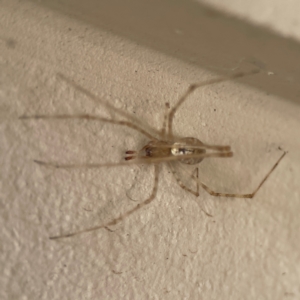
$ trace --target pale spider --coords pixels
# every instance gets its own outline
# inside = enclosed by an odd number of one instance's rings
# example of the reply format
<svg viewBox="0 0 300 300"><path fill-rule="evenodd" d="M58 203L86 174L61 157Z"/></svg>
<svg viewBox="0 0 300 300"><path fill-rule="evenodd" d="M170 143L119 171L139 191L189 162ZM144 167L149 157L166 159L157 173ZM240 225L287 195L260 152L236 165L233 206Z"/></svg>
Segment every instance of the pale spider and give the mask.
<svg viewBox="0 0 300 300"><path fill-rule="evenodd" d="M174 136L172 126L175 113L193 91L200 87L238 78L257 73L260 71L255 70L247 73L240 72L229 76L212 79L203 82L190 85L186 92L181 97L172 109L168 110L170 104L166 104L167 109L164 118L162 129L159 131L143 123L134 116L114 107L109 103L102 100L92 94L87 90L75 83L61 74L57 74L60 78L87 96L102 103L102 105L113 111L117 114L128 119L125 121L115 120L92 115L83 114L75 115L43 115L23 116L19 119L83 119L101 121L119 125L129 127L139 132L151 140L143 148L137 151L130 150L125 152L126 156L124 162L115 163L93 164L78 164L66 165L49 162L34 160L37 164L51 167L68 169L75 168L92 168L116 166L122 166L132 164L154 164L154 179L153 188L150 196L145 200L137 205L132 209L120 215L120 216L105 224L86 229L79 231L52 237L50 239L56 239L70 237L79 234L96 230L117 224L125 218L154 200L157 192L159 173L159 168L161 163L166 163L170 169L180 187L189 192L197 197L199 196L199 185L212 196L243 198L253 198L260 188L277 166L286 153L285 151L251 194L220 193L214 191L198 179L198 167L196 167L190 178L196 182L196 190L193 190L183 184L173 167L172 162L178 161L184 164L188 164L192 165L200 163L204 158L215 157L229 157L234 156L230 146L214 145L203 144L199 139L190 137L182 138L178 138Z"/></svg>

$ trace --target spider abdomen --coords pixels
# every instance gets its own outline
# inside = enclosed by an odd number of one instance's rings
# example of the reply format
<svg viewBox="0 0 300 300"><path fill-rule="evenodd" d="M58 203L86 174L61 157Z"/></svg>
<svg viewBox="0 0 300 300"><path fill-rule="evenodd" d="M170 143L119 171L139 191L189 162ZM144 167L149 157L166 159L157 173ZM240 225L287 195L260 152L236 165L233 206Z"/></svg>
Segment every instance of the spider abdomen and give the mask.
<svg viewBox="0 0 300 300"><path fill-rule="evenodd" d="M205 148L200 148L203 144L201 141L195 138L190 137L186 137L181 139L177 142L174 143L171 149L171 154L175 156L183 156L183 159L180 160L182 163L191 165L200 163L203 159L204 158L196 158L198 157L190 158L184 158L185 155L202 154L206 152ZM199 148L196 147L199 146Z"/></svg>

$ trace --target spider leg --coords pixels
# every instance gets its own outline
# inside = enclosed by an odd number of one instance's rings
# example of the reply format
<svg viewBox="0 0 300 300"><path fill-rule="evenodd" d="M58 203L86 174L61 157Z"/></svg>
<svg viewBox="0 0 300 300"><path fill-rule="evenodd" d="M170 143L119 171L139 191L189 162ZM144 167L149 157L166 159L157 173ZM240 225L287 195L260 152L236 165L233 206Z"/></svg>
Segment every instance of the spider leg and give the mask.
<svg viewBox="0 0 300 300"><path fill-rule="evenodd" d="M90 98L92 100L97 103L99 103L110 110L113 111L119 115L124 117L139 125L139 127L145 127L147 131L151 133L153 135L159 135L160 133L159 131L151 127L150 125L140 121L138 118L122 110L115 107L108 102L99 98L86 89L81 86L73 81L62 74L58 72L57 76L61 79L68 83L70 85L75 89L79 91L83 94Z"/></svg>
<svg viewBox="0 0 300 300"><path fill-rule="evenodd" d="M23 116L19 117L19 119L61 119L59 120L66 119L81 119L99 121L115 124L131 128L139 132L147 137L152 140L156 138L150 134L142 128L139 126L131 122L127 121L119 121L101 117L92 115L85 114L71 115L63 114L61 115L43 115Z"/></svg>
<svg viewBox="0 0 300 300"><path fill-rule="evenodd" d="M99 229L104 228L111 231L108 227L109 226L115 225L123 220L123 219L132 214L146 205L151 203L155 198L157 192L158 186L159 165L155 163L154 168L154 183L151 195L145 200L137 205L132 209L122 214L118 217L107 223L102 225L93 227L83 230L67 234L62 234L64 235L49 237L53 240L57 239L70 237L84 233L94 231Z"/></svg>
<svg viewBox="0 0 300 300"><path fill-rule="evenodd" d="M185 190L191 193L195 196L198 197L199 195L199 182L200 181L196 180L196 191L193 190L186 186L180 179L176 172L172 163L168 163L168 165L175 179L180 187ZM192 172L192 178L197 178L198 180L198 168L194 168L196 169Z"/></svg>
<svg viewBox="0 0 300 300"><path fill-rule="evenodd" d="M191 177L194 177L198 179L199 177L199 169L200 168L196 167L191 175ZM199 183L197 179L196 184L196 195L198 195L197 198L199 195Z"/></svg>
<svg viewBox="0 0 300 300"><path fill-rule="evenodd" d="M165 111L163 123L161 131L161 137L164 141L166 134L167 125L168 119L168 111L170 107L170 105L167 101L167 103L165 103Z"/></svg>
<svg viewBox="0 0 300 300"><path fill-rule="evenodd" d="M198 179L199 177L199 168L197 167L195 168L190 177L190 178L195 179L196 183L196 191L194 191L186 186L186 185L182 183L182 182L178 176L171 163L168 164L170 168L172 173L178 184L181 188L191 193L195 196L198 197L199 195L199 188L200 184ZM204 214L205 213L207 217L211 217L213 216L200 206L200 208Z"/></svg>
<svg viewBox="0 0 300 300"><path fill-rule="evenodd" d="M284 152L274 165L259 184L258 186L252 193L248 194L244 194L228 193L222 193L216 192L200 181L198 180L199 183L206 192L213 196L225 197L238 198L253 198L257 192L267 179L270 175L275 169L278 165L279 163L287 153L288 152ZM196 180L195 176L194 177Z"/></svg>
<svg viewBox="0 0 300 300"><path fill-rule="evenodd" d="M185 93L180 97L178 101L172 109L170 110L168 118L168 135L171 136L173 135L172 128L172 124L174 116L179 107L185 102L190 94L198 88L208 85L210 85L218 83L225 81L231 80L249 75L255 74L259 72L259 70L253 70L249 72L242 72L236 73L230 76L225 76L213 79L212 79L198 83L191 84Z"/></svg>

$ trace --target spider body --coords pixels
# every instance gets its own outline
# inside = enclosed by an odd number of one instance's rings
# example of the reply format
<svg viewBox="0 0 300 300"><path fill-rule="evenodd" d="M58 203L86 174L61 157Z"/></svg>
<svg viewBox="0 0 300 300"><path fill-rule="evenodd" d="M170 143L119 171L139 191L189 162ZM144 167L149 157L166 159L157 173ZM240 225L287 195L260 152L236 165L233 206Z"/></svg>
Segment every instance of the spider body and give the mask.
<svg viewBox="0 0 300 300"><path fill-rule="evenodd" d="M189 137L185 137L187 138L182 138L175 142L169 141L163 141L157 140L151 141L147 144L140 150L138 152L131 150L126 151L125 154L131 156L126 156L124 160L129 160L137 158L162 158L182 156L182 159L179 159L179 162L191 165L200 163L204 159L197 157L191 157L189 156L200 155L206 153L206 149L204 148L204 144L199 140L195 138ZM188 155L189 158L183 158Z"/></svg>

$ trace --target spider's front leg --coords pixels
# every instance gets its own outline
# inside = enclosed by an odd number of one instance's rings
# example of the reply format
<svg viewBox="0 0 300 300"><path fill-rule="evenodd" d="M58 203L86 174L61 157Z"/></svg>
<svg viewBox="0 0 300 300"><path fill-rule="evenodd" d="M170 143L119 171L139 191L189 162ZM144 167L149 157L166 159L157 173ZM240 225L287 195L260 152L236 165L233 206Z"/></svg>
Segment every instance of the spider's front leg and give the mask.
<svg viewBox="0 0 300 300"><path fill-rule="evenodd" d="M169 112L167 119L168 119L168 134L171 138L173 135L173 127L172 129L173 123L173 119L176 112L181 105L187 100L188 96L192 93L198 88L218 83L225 81L233 80L234 79L243 77L249 75L251 75L259 73L258 69L247 72L239 72L232 75L220 77L201 82L197 83L191 84L185 93L180 97L178 101Z"/></svg>

